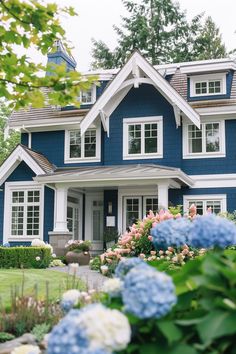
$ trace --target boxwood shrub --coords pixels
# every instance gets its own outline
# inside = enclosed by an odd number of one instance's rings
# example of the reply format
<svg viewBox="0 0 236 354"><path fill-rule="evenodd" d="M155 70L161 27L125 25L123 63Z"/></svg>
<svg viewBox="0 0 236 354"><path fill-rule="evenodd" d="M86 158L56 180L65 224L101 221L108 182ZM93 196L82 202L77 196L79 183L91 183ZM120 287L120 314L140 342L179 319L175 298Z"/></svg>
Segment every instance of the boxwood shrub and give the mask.
<svg viewBox="0 0 236 354"><path fill-rule="evenodd" d="M50 249L41 247L28 247L21 246L17 247L0 247L0 268L48 268L51 258L51 254ZM40 260L36 260L37 257L40 257Z"/></svg>

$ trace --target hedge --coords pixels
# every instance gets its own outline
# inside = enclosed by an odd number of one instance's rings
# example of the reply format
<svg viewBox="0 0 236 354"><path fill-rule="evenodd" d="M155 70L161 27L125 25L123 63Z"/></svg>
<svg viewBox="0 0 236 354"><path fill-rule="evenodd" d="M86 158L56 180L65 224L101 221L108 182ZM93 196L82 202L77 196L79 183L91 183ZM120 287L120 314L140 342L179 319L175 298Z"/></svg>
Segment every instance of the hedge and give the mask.
<svg viewBox="0 0 236 354"><path fill-rule="evenodd" d="M51 258L51 252L49 248L37 247L26 247L21 246L17 247L0 247L0 268L48 268ZM36 260L37 257L40 257L40 260Z"/></svg>

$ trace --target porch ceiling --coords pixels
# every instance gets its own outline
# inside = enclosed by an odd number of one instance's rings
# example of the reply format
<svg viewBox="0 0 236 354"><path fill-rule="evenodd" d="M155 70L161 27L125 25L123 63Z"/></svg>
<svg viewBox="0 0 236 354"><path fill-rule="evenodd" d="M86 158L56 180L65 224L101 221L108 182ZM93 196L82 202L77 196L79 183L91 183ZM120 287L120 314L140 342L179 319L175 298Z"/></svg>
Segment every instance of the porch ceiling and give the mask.
<svg viewBox="0 0 236 354"><path fill-rule="evenodd" d="M60 183L64 184L77 185L83 187L94 187L117 186L132 185L157 184L164 181L169 182L170 187L175 188L180 188L181 185L186 186L191 186L195 183L191 178L180 169L152 164L139 164L135 165L130 165L120 166L106 166L86 167L63 169L58 169L52 173L44 175L39 175L34 178L38 182L51 184Z"/></svg>

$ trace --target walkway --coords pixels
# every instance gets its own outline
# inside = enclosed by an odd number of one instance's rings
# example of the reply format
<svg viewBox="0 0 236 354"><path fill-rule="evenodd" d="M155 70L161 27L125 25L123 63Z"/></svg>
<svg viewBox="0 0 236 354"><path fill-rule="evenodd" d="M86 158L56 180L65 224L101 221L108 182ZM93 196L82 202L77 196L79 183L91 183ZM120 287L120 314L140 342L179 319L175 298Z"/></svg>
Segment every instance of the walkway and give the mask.
<svg viewBox="0 0 236 354"><path fill-rule="evenodd" d="M76 275L86 283L88 287L88 289L93 289L100 290L103 284L108 278L102 275L100 272L91 270L89 267L90 266L79 266L78 270ZM64 266L66 267L55 267L50 268L48 269L53 270L68 273L68 266ZM70 270L70 274L72 274L71 272Z"/></svg>

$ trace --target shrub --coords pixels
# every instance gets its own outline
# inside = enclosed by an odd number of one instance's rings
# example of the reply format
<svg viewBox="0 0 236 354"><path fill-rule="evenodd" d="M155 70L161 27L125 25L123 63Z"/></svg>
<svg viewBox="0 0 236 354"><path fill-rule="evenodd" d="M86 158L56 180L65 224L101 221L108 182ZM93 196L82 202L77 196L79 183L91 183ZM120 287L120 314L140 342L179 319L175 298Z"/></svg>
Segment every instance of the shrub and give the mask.
<svg viewBox="0 0 236 354"><path fill-rule="evenodd" d="M0 343L5 343L3 342L9 341L15 338L15 336L9 333L4 332L0 332Z"/></svg>
<svg viewBox="0 0 236 354"><path fill-rule="evenodd" d="M19 246L21 247L0 247L0 268L46 268L49 266L51 258L51 252L49 248L42 247L25 247Z"/></svg>
<svg viewBox="0 0 236 354"><path fill-rule="evenodd" d="M44 338L45 335L50 331L51 327L50 325L46 323L41 323L43 324L37 324L33 329L31 332L35 337L38 342L41 342Z"/></svg>

